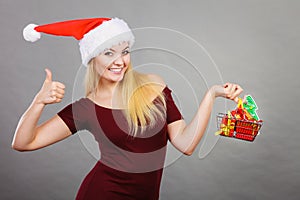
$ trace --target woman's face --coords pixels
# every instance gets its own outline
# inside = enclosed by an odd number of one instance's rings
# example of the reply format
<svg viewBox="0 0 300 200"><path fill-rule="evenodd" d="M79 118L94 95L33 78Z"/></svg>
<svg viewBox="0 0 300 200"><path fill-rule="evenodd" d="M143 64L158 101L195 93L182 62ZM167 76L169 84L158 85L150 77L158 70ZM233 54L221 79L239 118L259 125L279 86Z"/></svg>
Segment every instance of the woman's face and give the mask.
<svg viewBox="0 0 300 200"><path fill-rule="evenodd" d="M110 49L106 50L95 58L95 64L96 70L100 76L101 77L100 79L112 82L117 82L122 80L130 62L130 57L129 46L128 42L124 42L119 45L112 46Z"/></svg>

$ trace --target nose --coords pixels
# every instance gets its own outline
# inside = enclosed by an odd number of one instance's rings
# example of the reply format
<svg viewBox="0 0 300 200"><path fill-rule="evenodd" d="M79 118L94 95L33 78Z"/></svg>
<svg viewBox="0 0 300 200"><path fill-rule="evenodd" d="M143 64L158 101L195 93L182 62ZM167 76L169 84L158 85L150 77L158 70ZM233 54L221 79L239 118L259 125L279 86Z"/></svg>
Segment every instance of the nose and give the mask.
<svg viewBox="0 0 300 200"><path fill-rule="evenodd" d="M123 56L119 55L121 56L119 56L114 60L114 64L120 66L124 64Z"/></svg>

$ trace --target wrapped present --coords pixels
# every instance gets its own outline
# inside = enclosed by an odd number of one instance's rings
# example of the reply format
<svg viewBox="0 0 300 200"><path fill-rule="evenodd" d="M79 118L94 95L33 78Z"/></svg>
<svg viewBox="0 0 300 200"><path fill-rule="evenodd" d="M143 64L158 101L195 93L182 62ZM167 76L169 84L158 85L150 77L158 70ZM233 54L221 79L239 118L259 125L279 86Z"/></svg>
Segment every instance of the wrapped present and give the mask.
<svg viewBox="0 0 300 200"><path fill-rule="evenodd" d="M220 131L219 129L218 134L225 135L223 136L233 137L234 131L236 120L236 119L231 117L231 113L229 111L226 117L222 117L222 121L220 125Z"/></svg>
<svg viewBox="0 0 300 200"><path fill-rule="evenodd" d="M230 111L226 114L219 113L217 117L218 121L217 125L219 130L216 133L216 135L220 135L249 141L253 141L258 134L263 122L261 119L260 121L256 112L257 107L252 97L248 95L245 102L241 99L239 99L237 106L235 110Z"/></svg>

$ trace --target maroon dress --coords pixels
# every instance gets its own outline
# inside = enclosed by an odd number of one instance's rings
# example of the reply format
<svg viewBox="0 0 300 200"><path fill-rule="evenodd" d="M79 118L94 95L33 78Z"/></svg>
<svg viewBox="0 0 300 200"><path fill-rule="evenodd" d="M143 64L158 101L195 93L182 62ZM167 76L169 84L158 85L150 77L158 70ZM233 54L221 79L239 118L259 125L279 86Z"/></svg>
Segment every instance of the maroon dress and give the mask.
<svg viewBox="0 0 300 200"><path fill-rule="evenodd" d="M158 118L154 126L148 126L142 135L140 130L135 138L128 134L128 125L122 110L106 108L96 104L87 98L83 98L69 105L62 110L58 114L68 127L73 134L80 130L85 129L92 133L99 146L101 154L101 158L96 164L83 181L78 192L76 200L98 200L102 199L117 200L155 200L159 199L160 186L166 152L168 138L167 129L167 124L183 118L172 98L170 89L166 86L163 91L166 99L167 110L165 112L165 119ZM159 109L161 104L155 99L154 101Z"/></svg>

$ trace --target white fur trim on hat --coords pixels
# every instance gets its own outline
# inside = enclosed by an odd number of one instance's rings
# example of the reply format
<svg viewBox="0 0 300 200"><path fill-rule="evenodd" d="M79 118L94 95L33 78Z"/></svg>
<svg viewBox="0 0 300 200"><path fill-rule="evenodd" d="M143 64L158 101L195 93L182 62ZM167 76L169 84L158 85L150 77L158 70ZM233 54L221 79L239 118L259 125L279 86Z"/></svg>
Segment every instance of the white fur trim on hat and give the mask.
<svg viewBox="0 0 300 200"><path fill-rule="evenodd" d="M41 33L37 32L34 28L38 26L39 25L34 24L30 24L26 26L23 30L23 36L26 41L34 42L40 39L41 37Z"/></svg>
<svg viewBox="0 0 300 200"><path fill-rule="evenodd" d="M86 66L91 59L97 56L106 49L108 49L115 45L117 45L123 42L129 42L130 48L134 42L134 36L131 30L128 26L126 22L118 18L114 18L110 20L103 22L101 25L86 33L79 43L82 60L82 64Z"/></svg>

